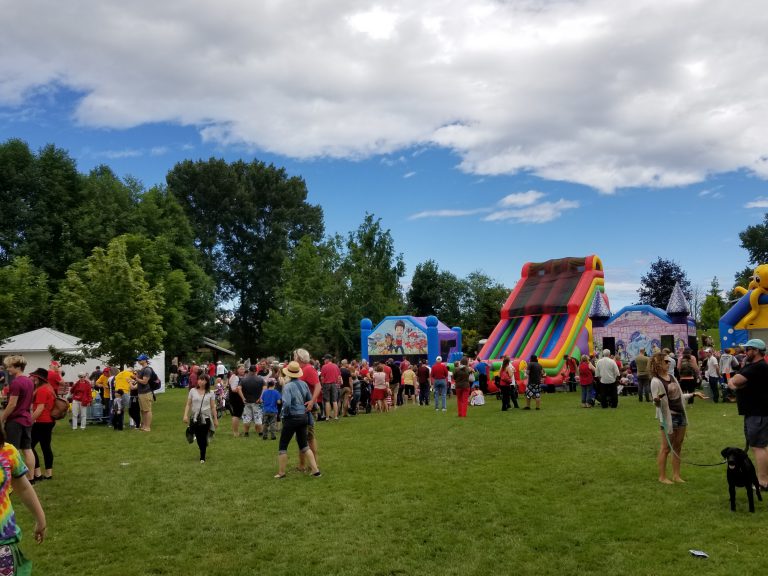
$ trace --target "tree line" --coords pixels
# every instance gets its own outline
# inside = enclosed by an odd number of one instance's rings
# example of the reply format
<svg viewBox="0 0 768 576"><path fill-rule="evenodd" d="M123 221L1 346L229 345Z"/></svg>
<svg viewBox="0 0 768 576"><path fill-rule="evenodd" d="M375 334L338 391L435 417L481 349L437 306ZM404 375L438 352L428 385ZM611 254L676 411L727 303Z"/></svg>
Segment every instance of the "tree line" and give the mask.
<svg viewBox="0 0 768 576"><path fill-rule="evenodd" d="M22 140L12 139L0 144L0 280L0 338L46 326L79 336L95 353L118 365L131 361L137 351L187 357L197 351L203 335L227 340L240 356L253 358L304 347L317 354L329 351L343 356L359 354L359 322L364 316L376 321L386 316L406 313L421 315L435 314L448 325L462 325L468 347L492 330L509 290L478 270L461 279L430 261L418 265L409 289L401 287L406 267L390 233L373 214L367 214L357 228L344 235L325 235L322 207L308 203L305 180L271 164L215 159L179 162L168 172L165 184L147 188L133 177L120 178L105 164L81 174L67 151L50 144L35 152Z"/></svg>

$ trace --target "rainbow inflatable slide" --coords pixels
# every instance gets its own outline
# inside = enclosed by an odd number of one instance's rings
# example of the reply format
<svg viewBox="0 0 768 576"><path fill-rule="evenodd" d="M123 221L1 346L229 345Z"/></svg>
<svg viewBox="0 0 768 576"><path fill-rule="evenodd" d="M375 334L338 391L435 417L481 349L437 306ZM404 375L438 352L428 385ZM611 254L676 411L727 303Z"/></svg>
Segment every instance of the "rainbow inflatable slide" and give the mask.
<svg viewBox="0 0 768 576"><path fill-rule="evenodd" d="M510 356L518 372L523 369L523 378L518 378L519 382L525 379L525 366L531 355L536 355L545 372L547 384L562 384L560 373L564 364L564 355L571 355L578 359L583 353L593 353L592 325L588 315L594 298L598 292L604 292L604 275L602 262L595 254L583 258L571 257L550 260L540 263L527 263L522 267L521 277L502 308L500 321L478 354L478 359L488 361L493 372L499 369L502 356Z"/></svg>

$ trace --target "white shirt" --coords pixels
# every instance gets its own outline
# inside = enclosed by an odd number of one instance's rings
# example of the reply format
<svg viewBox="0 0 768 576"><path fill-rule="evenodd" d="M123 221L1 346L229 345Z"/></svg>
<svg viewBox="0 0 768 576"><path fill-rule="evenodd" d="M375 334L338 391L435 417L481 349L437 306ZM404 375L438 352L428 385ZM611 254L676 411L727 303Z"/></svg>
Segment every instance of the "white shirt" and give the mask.
<svg viewBox="0 0 768 576"><path fill-rule="evenodd" d="M707 361L707 365L706 376L715 378L720 376L719 371L719 366L717 358L714 355L710 355Z"/></svg>
<svg viewBox="0 0 768 576"><path fill-rule="evenodd" d="M600 383L608 384L615 383L618 378L619 378L620 374L618 367L615 361L609 357L603 357L598 360L595 369L595 377L600 379Z"/></svg>

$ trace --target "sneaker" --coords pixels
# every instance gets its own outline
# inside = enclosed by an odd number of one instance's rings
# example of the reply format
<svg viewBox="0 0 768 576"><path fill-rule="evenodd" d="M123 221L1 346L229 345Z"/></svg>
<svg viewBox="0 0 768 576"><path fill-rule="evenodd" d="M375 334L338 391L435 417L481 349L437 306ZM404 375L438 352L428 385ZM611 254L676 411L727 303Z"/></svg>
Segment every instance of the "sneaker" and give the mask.
<svg viewBox="0 0 768 576"><path fill-rule="evenodd" d="M447 411L445 407L444 409L443 407L442 412L446 412Z"/></svg>
<svg viewBox="0 0 768 576"><path fill-rule="evenodd" d="M322 476L321 470L320 472L319 470L316 472L311 474L311 476L318 478Z"/></svg>
<svg viewBox="0 0 768 576"><path fill-rule="evenodd" d="M206 461L203 459L201 459L200 462L201 464L205 464Z"/></svg>
<svg viewBox="0 0 768 576"><path fill-rule="evenodd" d="M527 406L522 409L524 410L530 410L530 408L531 407Z"/></svg>
<svg viewBox="0 0 768 576"><path fill-rule="evenodd" d="M249 437L249 432L245 432L243 436L245 437Z"/></svg>

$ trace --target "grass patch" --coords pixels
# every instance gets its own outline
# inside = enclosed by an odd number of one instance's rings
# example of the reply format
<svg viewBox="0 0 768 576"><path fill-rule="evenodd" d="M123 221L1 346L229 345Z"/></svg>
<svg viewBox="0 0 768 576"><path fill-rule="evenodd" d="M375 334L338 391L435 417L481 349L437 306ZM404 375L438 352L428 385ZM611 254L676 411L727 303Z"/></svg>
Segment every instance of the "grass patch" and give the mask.
<svg viewBox="0 0 768 576"><path fill-rule="evenodd" d="M320 480L294 473L275 481L277 442L231 437L226 416L203 466L198 462L196 446L185 443L181 419L186 393L174 389L158 398L152 434L95 427L73 432L61 421L54 431L55 479L37 487L50 524L47 541L38 547L29 536L33 523L18 499L13 502L26 535L22 548L35 564L35 574L76 575L294 575L303 573L376 576L436 574L462 576L513 573L521 575L664 574L725 575L759 573L768 562L765 540L768 502L757 503L757 513L748 514L745 491L738 492L737 513L730 512L724 468L682 467L686 485L664 486L656 481L657 426L651 405L621 397L619 410L579 409L577 394L546 395L541 412L514 410L504 414L493 397L485 407L470 407L468 419L458 420L453 402L446 413L409 405L387 415L370 414L318 425ZM683 457L702 464L720 461L719 451L726 445L743 445L742 422L734 406L697 401L689 412L689 430ZM688 555L690 547L709 552L710 560L698 560ZM296 443L288 449L292 466L296 464Z"/></svg>

